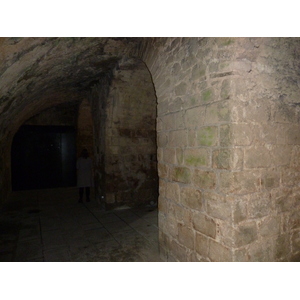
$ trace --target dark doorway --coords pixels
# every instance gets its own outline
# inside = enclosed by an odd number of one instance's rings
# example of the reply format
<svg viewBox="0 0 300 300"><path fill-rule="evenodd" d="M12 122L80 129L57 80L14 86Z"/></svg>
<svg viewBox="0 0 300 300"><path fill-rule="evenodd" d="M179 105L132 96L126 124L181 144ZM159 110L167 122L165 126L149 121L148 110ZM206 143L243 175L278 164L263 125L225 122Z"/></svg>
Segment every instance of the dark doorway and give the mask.
<svg viewBox="0 0 300 300"><path fill-rule="evenodd" d="M38 189L75 186L76 182L76 136L74 127L60 126L39 126L23 125L16 134L13 141L11 154L12 168L12 190L19 190Z"/></svg>

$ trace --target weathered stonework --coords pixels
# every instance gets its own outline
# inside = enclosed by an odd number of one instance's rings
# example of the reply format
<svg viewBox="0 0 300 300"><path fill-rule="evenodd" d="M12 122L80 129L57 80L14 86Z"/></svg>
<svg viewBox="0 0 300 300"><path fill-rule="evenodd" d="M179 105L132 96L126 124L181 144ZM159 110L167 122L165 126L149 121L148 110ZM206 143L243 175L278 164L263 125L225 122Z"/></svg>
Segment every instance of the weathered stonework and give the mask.
<svg viewBox="0 0 300 300"><path fill-rule="evenodd" d="M99 173L103 183L99 193L104 199L105 205L108 209L122 204L139 205L144 203L157 202L158 182L157 172L156 153L155 108L156 99L150 75L144 64L140 61L128 62L124 61L113 74L107 93L100 109L98 101L100 97L97 92L91 95L91 99L92 105L95 109L94 113L95 117L104 119L100 125L102 128L97 143L102 145L99 151L98 157L102 157L100 164L103 164Z"/></svg>
<svg viewBox="0 0 300 300"><path fill-rule="evenodd" d="M159 178L159 234L161 254L166 261L300 261L299 225L300 195L299 185L300 175L299 86L300 38L110 38L72 39L25 38L15 40L4 38L0 40L0 87L0 198L6 200L10 185L10 147L13 136L19 127L27 120L45 109L65 102L89 99L93 115L96 188L99 199L103 196L105 203L109 206L126 203L131 199L149 198L150 188L156 177L156 162L154 157L157 153L157 170Z"/></svg>
<svg viewBox="0 0 300 300"><path fill-rule="evenodd" d="M168 39L154 39L148 43L150 49L145 54L145 60L152 74L158 99L157 133L159 138L158 149L161 172L160 179L166 183L177 182L177 186L179 198L166 198L164 194L160 194L160 202L166 202L178 207L188 207L194 216L192 221L186 220L185 226L194 232L194 250L191 241L185 246L182 238L173 230L167 241L175 240L184 247L181 255L201 261L262 261L295 260L299 252L296 229L287 221L291 219L295 220L299 208L298 193L299 172L298 167L299 139L299 94L297 66L299 62L299 39L237 38L196 38L192 39L170 38ZM162 239L161 245L165 259L182 260L177 246L175 254ZM162 227L174 215L170 210L163 210ZM208 223L209 219L215 228L207 229ZM164 235L168 237L168 232L164 230ZM157 56L150 56L153 51ZM176 223L181 224L179 218Z"/></svg>

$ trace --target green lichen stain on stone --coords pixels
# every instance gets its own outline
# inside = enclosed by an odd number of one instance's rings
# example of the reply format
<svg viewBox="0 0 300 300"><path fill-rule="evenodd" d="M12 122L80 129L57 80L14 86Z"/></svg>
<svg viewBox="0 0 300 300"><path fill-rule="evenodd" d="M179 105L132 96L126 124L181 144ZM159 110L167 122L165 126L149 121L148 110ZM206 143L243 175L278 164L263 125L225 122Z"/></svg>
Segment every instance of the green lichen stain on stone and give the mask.
<svg viewBox="0 0 300 300"><path fill-rule="evenodd" d="M200 172L197 176L196 182L199 186L201 188L207 189L211 189L215 187L216 182L215 175L211 172Z"/></svg>
<svg viewBox="0 0 300 300"><path fill-rule="evenodd" d="M224 46L228 46L234 43L235 42L231 39L226 39L223 43L222 45Z"/></svg>
<svg viewBox="0 0 300 300"><path fill-rule="evenodd" d="M220 108L218 112L218 114L219 120L224 121L229 121L230 119L230 112L228 108L226 107L222 107L224 108Z"/></svg>
<svg viewBox="0 0 300 300"><path fill-rule="evenodd" d="M206 127L198 131L198 144L202 146L211 146L215 144L217 139L217 128L215 127Z"/></svg>
<svg viewBox="0 0 300 300"><path fill-rule="evenodd" d="M173 178L174 181L186 183L190 182L190 178L191 174L190 175L190 170L186 168L179 167L174 169Z"/></svg>
<svg viewBox="0 0 300 300"><path fill-rule="evenodd" d="M204 91L202 95L202 99L204 102L208 102L212 97L212 92L211 90L207 90L205 91Z"/></svg>
<svg viewBox="0 0 300 300"><path fill-rule="evenodd" d="M206 165L206 157L202 156L188 156L185 160L186 164L192 166L196 166L194 167Z"/></svg>

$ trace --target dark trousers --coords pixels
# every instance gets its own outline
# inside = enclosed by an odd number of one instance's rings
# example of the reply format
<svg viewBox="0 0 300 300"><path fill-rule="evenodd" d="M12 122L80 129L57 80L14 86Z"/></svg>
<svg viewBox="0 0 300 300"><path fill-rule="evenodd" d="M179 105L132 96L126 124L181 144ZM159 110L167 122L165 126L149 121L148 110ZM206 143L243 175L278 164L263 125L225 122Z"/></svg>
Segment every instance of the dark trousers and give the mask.
<svg viewBox="0 0 300 300"><path fill-rule="evenodd" d="M89 202L90 200L90 187L80 187L79 190L79 201L82 201L83 200L84 190L85 188L86 197L86 201Z"/></svg>

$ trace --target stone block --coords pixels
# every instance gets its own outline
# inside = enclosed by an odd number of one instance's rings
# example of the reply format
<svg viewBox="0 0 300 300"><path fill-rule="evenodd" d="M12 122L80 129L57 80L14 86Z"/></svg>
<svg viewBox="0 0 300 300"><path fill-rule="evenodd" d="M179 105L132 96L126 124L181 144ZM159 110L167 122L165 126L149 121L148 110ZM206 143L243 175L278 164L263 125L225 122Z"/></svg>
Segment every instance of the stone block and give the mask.
<svg viewBox="0 0 300 300"><path fill-rule="evenodd" d="M168 135L164 132L158 132L157 135L157 146L162 148L166 146L168 143Z"/></svg>
<svg viewBox="0 0 300 300"><path fill-rule="evenodd" d="M180 202L180 189L178 184L176 183L171 182L167 182L166 185L166 198L175 202L178 203Z"/></svg>
<svg viewBox="0 0 300 300"><path fill-rule="evenodd" d="M236 40L236 38L224 37L220 37L222 38L218 38L215 40L217 45L220 48L224 48L225 46L225 48L231 45L231 46L235 44Z"/></svg>
<svg viewBox="0 0 300 300"><path fill-rule="evenodd" d="M164 148L163 151L163 162L167 164L176 164L177 160L176 162L176 150L173 148Z"/></svg>
<svg viewBox="0 0 300 300"><path fill-rule="evenodd" d="M175 118L174 114L167 114L160 117L160 118L163 125L163 130L166 131L172 130L175 129L176 125L175 127Z"/></svg>
<svg viewBox="0 0 300 300"><path fill-rule="evenodd" d="M293 123L297 122L297 115L296 111L293 107L286 104L280 104L282 105L278 105L274 111L274 121L277 123ZM291 137L287 137L289 141L293 144L293 139L294 133L292 132L293 130L291 132ZM298 133L295 133L296 135L297 137Z"/></svg>
<svg viewBox="0 0 300 300"><path fill-rule="evenodd" d="M281 226L281 218L280 216L274 217L274 216L272 217L268 217L263 220L260 222L259 223L258 229L259 233L262 237L270 237L275 235L279 235Z"/></svg>
<svg viewBox="0 0 300 300"><path fill-rule="evenodd" d="M183 165L183 161L184 157L183 156L183 152L182 148L177 148L175 149L176 163L178 165Z"/></svg>
<svg viewBox="0 0 300 300"><path fill-rule="evenodd" d="M272 166L274 164L270 151L267 147L261 146L255 146L245 150L245 160L244 164L245 168L264 168Z"/></svg>
<svg viewBox="0 0 300 300"><path fill-rule="evenodd" d="M288 186L290 187L297 186L300 181L300 171L298 167L292 167L284 166L282 167L281 168L281 184L284 186Z"/></svg>
<svg viewBox="0 0 300 300"><path fill-rule="evenodd" d="M234 229L232 225L230 220L226 221L218 219L216 221L216 236L215 240L216 240L225 246L231 249L234 243Z"/></svg>
<svg viewBox="0 0 300 300"><path fill-rule="evenodd" d="M157 161L159 161L159 162L163 161L163 149L165 148L158 147L157 150Z"/></svg>
<svg viewBox="0 0 300 300"><path fill-rule="evenodd" d="M216 186L216 175L214 172L210 171L204 171L199 169L195 169L192 176L192 181L195 186L200 189L214 189Z"/></svg>
<svg viewBox="0 0 300 300"><path fill-rule="evenodd" d="M187 128L186 127L184 113L183 111L179 111L179 112L174 113L174 128L175 130Z"/></svg>
<svg viewBox="0 0 300 300"><path fill-rule="evenodd" d="M168 174L169 168L166 164L158 163L158 174L160 178L168 178Z"/></svg>
<svg viewBox="0 0 300 300"><path fill-rule="evenodd" d="M267 189L267 190L275 188L279 186L280 180L280 172L276 170L271 170L267 169L266 171L262 171L261 180L261 184L262 188Z"/></svg>
<svg viewBox="0 0 300 300"><path fill-rule="evenodd" d="M182 98L180 97L175 98L173 101L172 100L169 104L169 110L170 112L174 112L181 111L182 110L184 106L184 102Z"/></svg>
<svg viewBox="0 0 300 300"><path fill-rule="evenodd" d="M206 65L199 63L201 64L197 64L193 67L191 76L191 80L199 81L198 80L205 77L206 73Z"/></svg>
<svg viewBox="0 0 300 300"><path fill-rule="evenodd" d="M244 154L242 149L219 149L221 150L217 150L213 151L212 162L213 168L219 169L234 170L241 170L243 166L243 158Z"/></svg>
<svg viewBox="0 0 300 300"><path fill-rule="evenodd" d="M233 261L236 262L249 262L250 257L249 256L246 249L244 248L240 249L234 249L233 254Z"/></svg>
<svg viewBox="0 0 300 300"><path fill-rule="evenodd" d="M233 144L236 146L247 146L251 144L253 140L256 133L253 129L249 124L233 124L232 123L231 128L233 139Z"/></svg>
<svg viewBox="0 0 300 300"><path fill-rule="evenodd" d="M162 116L167 113L169 112L169 104L167 100L162 101L163 99L162 97L158 98L161 99L161 102L158 103L157 108L157 112L158 116Z"/></svg>
<svg viewBox="0 0 300 300"><path fill-rule="evenodd" d="M220 146L224 147L233 146L249 146L252 142L256 133L253 129L251 125L247 124L239 123L241 124L236 124L224 125L220 126Z"/></svg>
<svg viewBox="0 0 300 300"><path fill-rule="evenodd" d="M290 163L292 155L292 146L281 145L277 145L273 147L272 148L271 153L273 157L273 162L272 160L273 166L286 166L290 165Z"/></svg>
<svg viewBox="0 0 300 300"><path fill-rule="evenodd" d="M197 253L197 252L194 251L190 253L188 257L188 262L206 262L208 261L206 258L206 260Z"/></svg>
<svg viewBox="0 0 300 300"><path fill-rule="evenodd" d="M220 146L223 147L227 147L232 146L233 143L232 132L230 125L221 125L219 131L220 129Z"/></svg>
<svg viewBox="0 0 300 300"><path fill-rule="evenodd" d="M176 219L177 222L185 224L187 226L191 227L192 221L192 214L191 210L185 207L183 207L180 205L175 204L170 202L169 205L168 210L169 208L169 215Z"/></svg>
<svg viewBox="0 0 300 300"><path fill-rule="evenodd" d="M263 123L270 121L271 117L271 105L267 99L261 99L257 100L249 101L248 105L244 107L243 112L243 118L245 122L250 121L252 122Z"/></svg>
<svg viewBox="0 0 300 300"><path fill-rule="evenodd" d="M256 195L256 194L249 196L250 198L248 202L248 212L249 218L257 219L258 218L262 218L266 216L271 214L274 208L272 200L267 192L264 194Z"/></svg>
<svg viewBox="0 0 300 300"><path fill-rule="evenodd" d="M188 260L188 256L187 249L181 245L175 240L172 240L170 244L170 249L171 255L173 255L176 259L177 261L182 262L187 262Z"/></svg>
<svg viewBox="0 0 300 300"><path fill-rule="evenodd" d="M257 171L241 171L239 172L222 172L221 171L219 180L220 188L225 193L231 193L239 195L241 195L249 193L253 193L259 190L260 184L260 173Z"/></svg>
<svg viewBox="0 0 300 300"><path fill-rule="evenodd" d="M257 231L257 226L255 222L253 220L252 222L244 223L245 224L240 224L235 232L234 237L234 246L238 248L252 243L257 240L258 236Z"/></svg>
<svg viewBox="0 0 300 300"><path fill-rule="evenodd" d="M275 241L274 252L274 257L275 261L280 261L287 258L289 255L291 251L291 248L289 234L282 234L277 237Z"/></svg>
<svg viewBox="0 0 300 300"><path fill-rule="evenodd" d="M205 104L210 102L214 100L215 100L214 90L211 88L209 88L207 89L203 91L202 90L201 97L201 102Z"/></svg>
<svg viewBox="0 0 300 300"><path fill-rule="evenodd" d="M297 211L293 211L290 216L289 219L289 228L293 230L294 229L300 229L300 214L299 207Z"/></svg>
<svg viewBox="0 0 300 300"><path fill-rule="evenodd" d="M201 148L193 149L189 148L184 150L184 164L187 166L194 167L209 166L209 156L208 152L205 148Z"/></svg>
<svg viewBox="0 0 300 300"><path fill-rule="evenodd" d="M268 123L264 124L265 123L260 123L259 128L257 128L258 138L262 140L267 144L273 145L284 144L285 144L284 129L283 131L284 125L285 124L280 124L280 126L277 124L272 123Z"/></svg>
<svg viewBox="0 0 300 300"><path fill-rule="evenodd" d="M163 130L163 123L161 118L157 118L156 121L156 131L159 132Z"/></svg>
<svg viewBox="0 0 300 300"><path fill-rule="evenodd" d="M171 216L172 215L167 215L167 217L165 219L165 232L172 237L177 239L178 235L178 223L177 219Z"/></svg>
<svg viewBox="0 0 300 300"><path fill-rule="evenodd" d="M161 230L159 230L158 233L158 237L159 241L160 251L163 249L168 249L169 243L170 243L170 239L168 235L166 234Z"/></svg>
<svg viewBox="0 0 300 300"><path fill-rule="evenodd" d="M182 82L176 86L175 87L175 95L178 96L185 95L187 90L187 84L184 82Z"/></svg>
<svg viewBox="0 0 300 300"><path fill-rule="evenodd" d="M292 191L289 189L279 189L281 190L277 190L271 191L271 198L273 202L274 200L274 208L279 212L287 212L291 210L294 207L295 199L293 196Z"/></svg>
<svg viewBox="0 0 300 300"><path fill-rule="evenodd" d="M219 62L217 61L213 61L209 63L208 68L209 73L211 73L218 72L219 70Z"/></svg>
<svg viewBox="0 0 300 300"><path fill-rule="evenodd" d="M213 146L217 145L218 141L218 127L216 126L209 126L201 128L197 131L197 138L198 146Z"/></svg>
<svg viewBox="0 0 300 300"><path fill-rule="evenodd" d="M248 215L247 214L247 201L244 201L240 200L242 201L236 201L233 205L233 222L236 224L241 222L247 219Z"/></svg>
<svg viewBox="0 0 300 300"><path fill-rule="evenodd" d="M211 218L204 214L199 212L195 212L194 214L193 212L193 228L199 232L203 234L212 238L215 238L216 236L216 225L215 221Z"/></svg>
<svg viewBox="0 0 300 300"><path fill-rule="evenodd" d="M180 223L178 225L178 237L179 243L192 250L194 249L194 233L193 229Z"/></svg>
<svg viewBox="0 0 300 300"><path fill-rule="evenodd" d="M189 109L186 110L185 115L185 124L186 128L191 129L195 129L203 125L205 120L205 110L206 108L202 106L198 107L196 107Z"/></svg>
<svg viewBox="0 0 300 300"><path fill-rule="evenodd" d="M196 252L200 254L203 257L208 257L209 243L209 238L201 234L196 232L195 237L195 248Z"/></svg>
<svg viewBox="0 0 300 300"><path fill-rule="evenodd" d="M204 192L203 193L203 198L207 208L207 212L209 216L219 219L224 220L230 220L231 218L232 210L231 205L231 201L228 201L226 197L217 193L213 191L206 191Z"/></svg>
<svg viewBox="0 0 300 300"><path fill-rule="evenodd" d="M231 118L230 117L231 114L229 105L229 101L220 101L222 102L213 103L209 105L206 106L205 117L205 123L208 124L217 124L221 122L229 122Z"/></svg>
<svg viewBox="0 0 300 300"><path fill-rule="evenodd" d="M208 255L211 261L216 262L231 262L233 258L232 254L230 249L215 241L211 239L209 241L209 251Z"/></svg>
<svg viewBox="0 0 300 300"><path fill-rule="evenodd" d="M254 244L249 245L248 250L249 261L256 262L274 262L274 251L273 240L271 239L265 239L261 241L253 243Z"/></svg>
<svg viewBox="0 0 300 300"><path fill-rule="evenodd" d="M226 79L222 81L220 96L221 100L226 100L232 98L233 95L232 94L231 80L230 79ZM228 109L224 109L222 113L221 111L221 115L225 116L229 115L229 111ZM226 117L226 121L229 121L229 117Z"/></svg>
<svg viewBox="0 0 300 300"><path fill-rule="evenodd" d="M186 147L187 145L187 135L188 135L186 130L177 130L175 131L171 131L169 134L169 138L168 143L169 147Z"/></svg>
<svg viewBox="0 0 300 300"><path fill-rule="evenodd" d="M188 147L197 147L197 132L194 130L188 130Z"/></svg>
<svg viewBox="0 0 300 300"><path fill-rule="evenodd" d="M173 167L171 173L171 178L173 181L185 183L190 183L191 181L191 171L189 168L183 167Z"/></svg>
<svg viewBox="0 0 300 300"><path fill-rule="evenodd" d="M202 207L202 194L200 190L196 189L193 187L182 187L181 189L180 200L181 204L186 207L192 209L199 210L200 212L203 208Z"/></svg>

